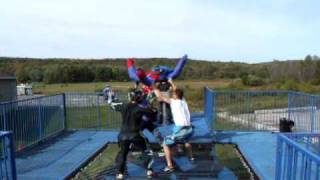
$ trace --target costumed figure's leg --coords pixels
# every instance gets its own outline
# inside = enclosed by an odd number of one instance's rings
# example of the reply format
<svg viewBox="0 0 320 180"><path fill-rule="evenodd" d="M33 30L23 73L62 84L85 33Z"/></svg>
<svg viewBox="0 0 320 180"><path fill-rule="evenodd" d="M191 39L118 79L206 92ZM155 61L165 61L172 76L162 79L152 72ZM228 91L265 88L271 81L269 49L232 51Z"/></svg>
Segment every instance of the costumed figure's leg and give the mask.
<svg viewBox="0 0 320 180"><path fill-rule="evenodd" d="M153 160L153 154L150 148L147 148L147 146L146 139L140 136L135 138L134 138L133 142L134 146L134 149L141 151L141 158L143 159L143 163L144 167L148 170L152 170L152 166L154 161Z"/></svg>
<svg viewBox="0 0 320 180"><path fill-rule="evenodd" d="M127 158L128 153L129 153L131 141L125 140L121 141L119 141L120 150L117 155L115 165L116 163L116 169L118 174L123 174L125 170Z"/></svg>
<svg viewBox="0 0 320 180"><path fill-rule="evenodd" d="M176 66L173 72L170 73L167 78L170 79L174 79L176 78L181 74L182 70L188 59L187 55L184 55L179 61Z"/></svg>

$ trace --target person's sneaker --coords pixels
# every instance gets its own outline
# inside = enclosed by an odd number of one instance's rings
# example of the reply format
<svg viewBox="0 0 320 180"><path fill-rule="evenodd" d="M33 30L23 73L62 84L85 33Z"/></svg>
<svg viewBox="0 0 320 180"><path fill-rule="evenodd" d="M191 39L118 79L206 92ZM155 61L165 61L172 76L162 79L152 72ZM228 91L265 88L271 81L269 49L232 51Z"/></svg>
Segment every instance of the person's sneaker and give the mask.
<svg viewBox="0 0 320 180"><path fill-rule="evenodd" d="M147 176L148 178L152 178L153 174L153 171L151 170L147 170Z"/></svg>
<svg viewBox="0 0 320 180"><path fill-rule="evenodd" d="M116 175L116 179L119 180L120 180L124 179L124 175L120 173Z"/></svg>
<svg viewBox="0 0 320 180"><path fill-rule="evenodd" d="M169 173L174 171L174 167L172 167L166 166L163 171L167 173Z"/></svg>

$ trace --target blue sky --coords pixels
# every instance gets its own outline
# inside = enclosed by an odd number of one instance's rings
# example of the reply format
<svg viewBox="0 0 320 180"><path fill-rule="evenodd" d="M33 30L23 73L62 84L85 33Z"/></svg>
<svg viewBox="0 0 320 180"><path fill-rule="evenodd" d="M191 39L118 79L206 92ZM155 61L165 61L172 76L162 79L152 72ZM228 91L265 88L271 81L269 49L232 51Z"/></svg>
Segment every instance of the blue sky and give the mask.
<svg viewBox="0 0 320 180"><path fill-rule="evenodd" d="M252 63L268 61L275 59L294 59L303 58L308 54L320 54L320 14L318 10L320 6L320 1L314 0L269 0L265 1L255 0L2 0L0 8L0 56L29 57L101 58L132 57L179 57L186 53L192 58L197 59L229 61L239 61Z"/></svg>

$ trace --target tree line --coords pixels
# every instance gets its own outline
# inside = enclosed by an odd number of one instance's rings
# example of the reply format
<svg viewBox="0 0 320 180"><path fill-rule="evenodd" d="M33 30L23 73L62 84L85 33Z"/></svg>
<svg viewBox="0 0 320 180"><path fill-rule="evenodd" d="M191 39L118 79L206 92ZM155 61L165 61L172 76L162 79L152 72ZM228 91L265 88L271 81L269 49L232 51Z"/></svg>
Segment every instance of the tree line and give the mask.
<svg viewBox="0 0 320 180"><path fill-rule="evenodd" d="M22 58L18 58L0 57L0 76L16 76L19 82L34 82L57 83L89 82L98 81L129 81L125 59L102 59L98 60L92 59L44 59ZM269 83L289 81L313 83L312 84L320 85L320 58L316 56L307 55L304 59L300 60L279 61L275 60L267 63L250 64L235 62L213 62L197 60L189 60L184 69L182 74L178 79L187 80L199 80L224 79L239 79L244 85L257 86ZM164 65L174 67L178 59L156 58L148 59L136 59L136 66L141 67L147 70L157 65Z"/></svg>

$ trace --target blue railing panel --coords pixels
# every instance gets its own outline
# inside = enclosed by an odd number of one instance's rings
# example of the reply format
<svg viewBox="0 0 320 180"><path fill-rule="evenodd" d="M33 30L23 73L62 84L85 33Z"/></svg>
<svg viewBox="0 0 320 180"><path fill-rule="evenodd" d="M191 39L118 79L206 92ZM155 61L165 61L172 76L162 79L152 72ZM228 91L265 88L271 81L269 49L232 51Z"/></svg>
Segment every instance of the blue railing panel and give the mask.
<svg viewBox="0 0 320 180"><path fill-rule="evenodd" d="M54 135L64 130L64 116L63 95L55 95L53 96L47 96L30 99L28 99L3 103L0 104L0 130L8 131L12 131L16 146L18 151L30 146L44 139Z"/></svg>
<svg viewBox="0 0 320 180"><path fill-rule="evenodd" d="M284 117L288 119L288 93L285 91L218 91L214 92L215 108L215 124L214 126L216 130L228 130L251 131L277 131L279 128L279 119Z"/></svg>
<svg viewBox="0 0 320 180"><path fill-rule="evenodd" d="M295 121L294 131L316 132L320 132L320 125L319 121L320 113L320 96L317 96L305 93L286 91L213 91L208 88L205 89L204 102L205 108L204 113L207 120L211 119L211 114L214 118L212 127L216 130L227 130L250 131L279 131L279 123L281 118L285 118ZM214 107L211 110L210 106Z"/></svg>
<svg viewBox="0 0 320 180"><path fill-rule="evenodd" d="M0 156L1 157L0 162L0 179L13 180L17 179L16 176L16 172L15 155L14 144L13 139L12 132L10 132L0 131Z"/></svg>
<svg viewBox="0 0 320 180"><path fill-rule="evenodd" d="M289 92L288 97L289 95L288 102L289 100L288 104L289 118L295 122L295 130L298 131L303 131L314 132L316 128L315 119L316 121L315 116L317 112L315 104L317 97L310 95L301 93Z"/></svg>
<svg viewBox="0 0 320 180"><path fill-rule="evenodd" d="M275 176L277 180L294 179L319 179L319 168L320 164L319 147L319 142L320 134L310 133L294 133L292 134L278 134L277 140L276 163L276 172Z"/></svg>

